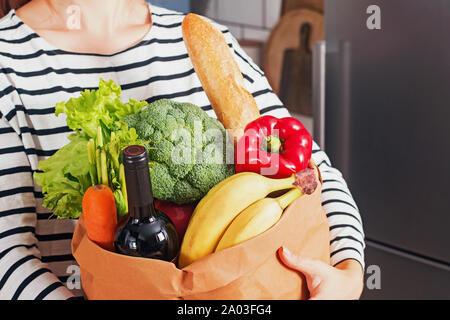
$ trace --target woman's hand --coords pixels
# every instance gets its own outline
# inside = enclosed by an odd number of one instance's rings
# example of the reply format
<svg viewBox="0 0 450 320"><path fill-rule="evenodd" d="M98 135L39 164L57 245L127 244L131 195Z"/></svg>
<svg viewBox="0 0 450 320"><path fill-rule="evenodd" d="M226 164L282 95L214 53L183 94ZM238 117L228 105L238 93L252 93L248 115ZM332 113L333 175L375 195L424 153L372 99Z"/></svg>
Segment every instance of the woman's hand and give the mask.
<svg viewBox="0 0 450 320"><path fill-rule="evenodd" d="M279 248L279 255L283 263L290 268L299 271L305 276L308 289L310 293L310 300L351 300L360 298L363 288L363 271L361 266L356 260L347 260L334 267L328 265L319 260L315 260L301 257L293 254L285 247Z"/></svg>

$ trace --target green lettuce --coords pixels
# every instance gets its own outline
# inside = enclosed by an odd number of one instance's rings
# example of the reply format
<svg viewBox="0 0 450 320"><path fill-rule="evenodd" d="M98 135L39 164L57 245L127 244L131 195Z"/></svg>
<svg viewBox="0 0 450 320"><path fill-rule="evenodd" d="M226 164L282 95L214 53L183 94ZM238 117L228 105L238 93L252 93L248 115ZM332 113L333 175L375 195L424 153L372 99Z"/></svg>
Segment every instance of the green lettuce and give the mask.
<svg viewBox="0 0 450 320"><path fill-rule="evenodd" d="M127 201L123 168L121 161L121 152L127 145L144 144L139 138L134 128L130 128L121 120L126 116L140 112L147 102L131 100L127 103L120 102L121 88L111 80L107 81L100 79L99 90L86 90L81 93L80 97L72 98L68 101L58 103L55 108L55 115L65 114L68 127L75 132L69 136L70 143L56 152L53 156L39 163L38 170L34 175L36 182L41 186L44 197L43 206L53 211L54 215L59 218L78 218L82 211L82 199L85 192L89 187L98 184L104 184L110 187L115 196L118 216L124 216L127 212Z"/></svg>

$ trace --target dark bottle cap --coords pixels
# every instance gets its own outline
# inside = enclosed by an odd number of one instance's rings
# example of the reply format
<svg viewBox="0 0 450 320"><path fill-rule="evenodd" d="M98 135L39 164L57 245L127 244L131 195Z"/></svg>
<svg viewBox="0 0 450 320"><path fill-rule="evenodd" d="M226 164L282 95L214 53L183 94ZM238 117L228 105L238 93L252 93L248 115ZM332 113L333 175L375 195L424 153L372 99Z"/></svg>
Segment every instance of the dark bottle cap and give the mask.
<svg viewBox="0 0 450 320"><path fill-rule="evenodd" d="M138 145L133 145L126 147L123 151L123 162L125 167L127 164L135 167L140 166L148 166L148 159L147 152L145 148L145 147Z"/></svg>
<svg viewBox="0 0 450 320"><path fill-rule="evenodd" d="M128 201L128 207L130 216L136 218L140 218L148 216L154 213L154 202L151 185L147 151L143 146L135 145L126 147L123 151L123 161L124 167Z"/></svg>

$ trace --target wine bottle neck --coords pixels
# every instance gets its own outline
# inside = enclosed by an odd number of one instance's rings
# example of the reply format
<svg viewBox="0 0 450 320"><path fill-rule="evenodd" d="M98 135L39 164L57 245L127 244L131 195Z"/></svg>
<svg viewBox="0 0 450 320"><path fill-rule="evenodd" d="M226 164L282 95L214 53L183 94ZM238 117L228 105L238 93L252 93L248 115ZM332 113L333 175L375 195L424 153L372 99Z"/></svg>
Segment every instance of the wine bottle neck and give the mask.
<svg viewBox="0 0 450 320"><path fill-rule="evenodd" d="M155 218L157 217L156 210L153 203L150 203L144 206L133 206L129 207L129 212L130 218L140 220L146 218Z"/></svg>
<svg viewBox="0 0 450 320"><path fill-rule="evenodd" d="M152 191L147 154L143 147L136 146L132 146L124 149L124 169L126 184L128 203L128 211L131 218L138 219L156 217L156 213Z"/></svg>

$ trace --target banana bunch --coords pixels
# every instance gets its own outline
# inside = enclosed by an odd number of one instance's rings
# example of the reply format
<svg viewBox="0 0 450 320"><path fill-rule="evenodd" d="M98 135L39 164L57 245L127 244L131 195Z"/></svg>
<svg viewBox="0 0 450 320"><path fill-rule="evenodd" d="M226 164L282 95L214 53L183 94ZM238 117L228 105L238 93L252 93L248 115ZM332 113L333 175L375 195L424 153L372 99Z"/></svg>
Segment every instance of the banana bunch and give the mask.
<svg viewBox="0 0 450 320"><path fill-rule="evenodd" d="M229 247L254 237L268 229L279 220L284 209L293 201L305 193L311 193L315 190L317 183L315 171L310 168L303 171L287 179L273 179L265 177L256 173L246 172L236 174L224 180L212 188L204 198L198 204L191 218L182 243L178 264L182 268L212 253ZM266 198L271 192L293 189L279 198Z"/></svg>

